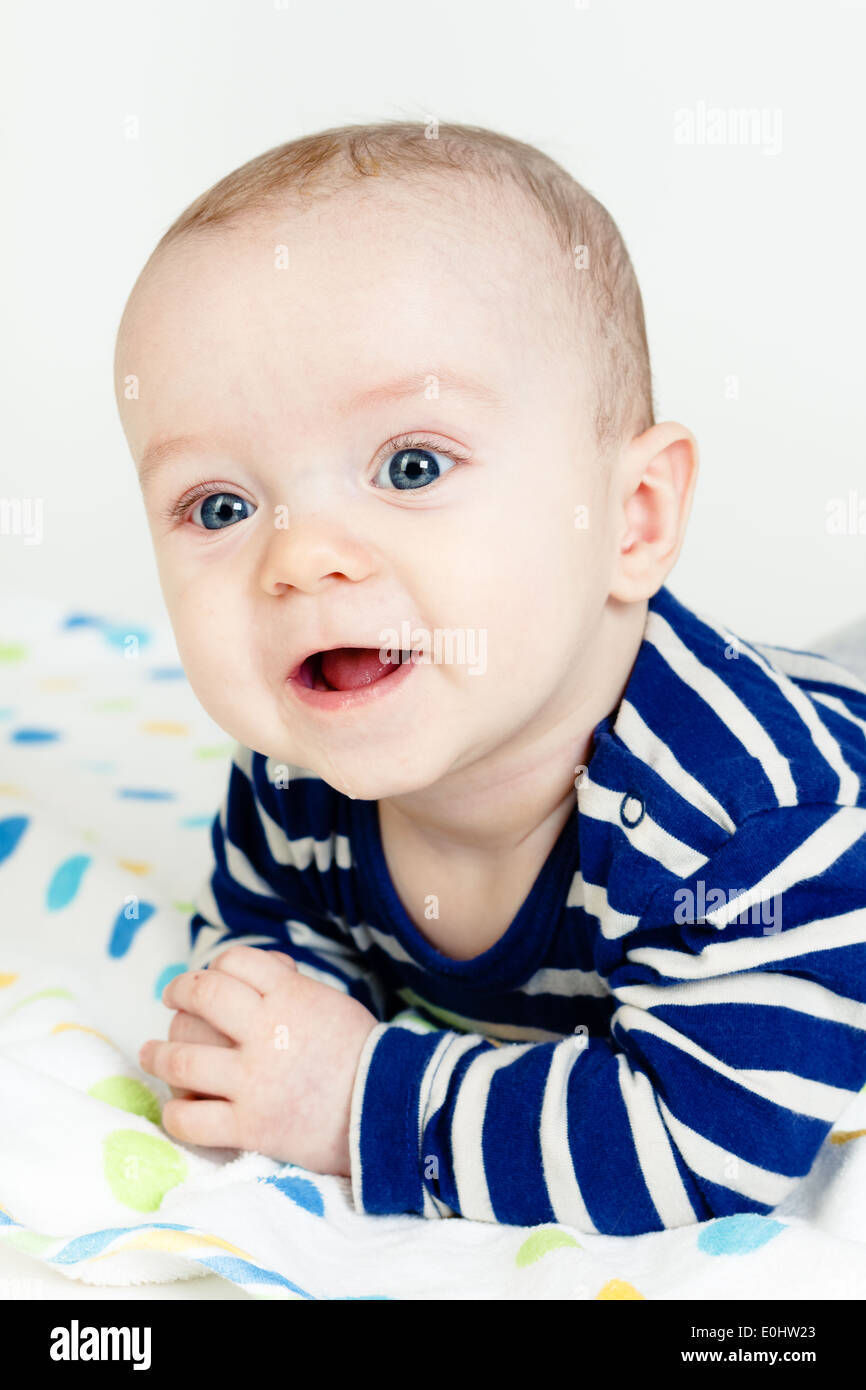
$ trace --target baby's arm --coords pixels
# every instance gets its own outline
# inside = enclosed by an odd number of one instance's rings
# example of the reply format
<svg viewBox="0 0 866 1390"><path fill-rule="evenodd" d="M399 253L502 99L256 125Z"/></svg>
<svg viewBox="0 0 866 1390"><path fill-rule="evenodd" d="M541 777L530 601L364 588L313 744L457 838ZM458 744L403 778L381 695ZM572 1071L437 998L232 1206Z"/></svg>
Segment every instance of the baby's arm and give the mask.
<svg viewBox="0 0 866 1390"><path fill-rule="evenodd" d="M288 844L268 816L275 808L276 791L252 775L250 750L236 744L223 803L211 827L212 863L196 898L189 924L190 942L189 971L205 969L228 947L238 944L289 953L300 972L358 998L378 1019L384 1017L385 1001L378 979L364 967L349 937L318 908L304 884ZM232 1040L199 1016L179 1010L171 1020L168 1037L173 1042L233 1047ZM194 1097L201 1093L171 1086L174 1097Z"/></svg>
<svg viewBox="0 0 866 1390"><path fill-rule="evenodd" d="M737 831L735 851L714 857L700 872L711 888L752 883L748 906L771 897L782 902L781 930L768 932L752 911L677 927L681 943L677 950L657 944L674 917L669 889L655 897L608 982L619 1006L611 1019L611 1037L497 1046L478 1035L441 1030L423 1035L382 1023L372 1030L360 1057L352 1101L350 1147L354 1199L358 1211L464 1217L520 1225L557 1221L585 1231L628 1236L741 1212L769 1212L808 1171L835 1120L866 1082L866 808L812 805L762 813ZM769 857L776 866L771 882L761 875Z"/></svg>
<svg viewBox="0 0 866 1390"><path fill-rule="evenodd" d="M236 744L226 797L211 826L212 865L196 899L189 925L191 948L188 970L204 969L224 950L236 943L289 954L301 973L339 989L358 999L378 1018L385 1017L385 995L376 975L365 967L349 935L314 898L305 881L291 842L283 833L276 820L276 790L264 779L261 759L253 776L250 751Z"/></svg>

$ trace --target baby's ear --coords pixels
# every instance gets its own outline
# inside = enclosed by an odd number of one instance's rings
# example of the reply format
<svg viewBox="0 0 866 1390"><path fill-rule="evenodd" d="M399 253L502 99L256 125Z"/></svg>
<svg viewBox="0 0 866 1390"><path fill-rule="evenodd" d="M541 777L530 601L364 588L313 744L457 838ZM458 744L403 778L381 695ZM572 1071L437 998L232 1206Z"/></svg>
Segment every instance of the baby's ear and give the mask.
<svg viewBox="0 0 866 1390"><path fill-rule="evenodd" d="M696 440L689 429L675 421L657 423L632 441L622 455L620 474L618 523L620 531L612 596L626 603L648 598L657 592L675 563L682 545L696 483L698 460Z"/></svg>

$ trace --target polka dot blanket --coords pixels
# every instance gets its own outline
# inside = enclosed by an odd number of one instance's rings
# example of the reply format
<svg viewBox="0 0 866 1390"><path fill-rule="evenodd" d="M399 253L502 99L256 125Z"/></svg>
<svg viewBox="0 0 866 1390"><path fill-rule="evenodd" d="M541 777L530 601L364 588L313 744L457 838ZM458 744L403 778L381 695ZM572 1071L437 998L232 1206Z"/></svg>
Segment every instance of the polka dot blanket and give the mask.
<svg viewBox="0 0 866 1390"><path fill-rule="evenodd" d="M76 1280L95 1285L138 1285L216 1273L253 1297L285 1299L496 1299L863 1298L866 1294L866 1095L859 1095L828 1137L808 1178L769 1216L736 1216L637 1237L589 1235L554 1225L523 1229L462 1220L363 1216L355 1212L347 1179L315 1175L257 1154L188 1147L170 1138L159 1122L169 1089L137 1066L138 1047L148 1037L166 1037L172 1012L159 999L166 981L186 968L189 901L207 872L210 823L224 792L231 741L203 714L184 677L168 623L143 625L128 614L73 611L52 600L17 599L0 611L0 1243Z"/></svg>

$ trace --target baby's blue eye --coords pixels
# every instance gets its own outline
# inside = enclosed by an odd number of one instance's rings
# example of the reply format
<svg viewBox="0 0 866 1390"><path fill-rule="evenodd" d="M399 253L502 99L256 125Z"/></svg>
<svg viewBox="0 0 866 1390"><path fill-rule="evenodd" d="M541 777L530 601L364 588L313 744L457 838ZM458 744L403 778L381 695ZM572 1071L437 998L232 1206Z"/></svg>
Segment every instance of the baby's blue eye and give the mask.
<svg viewBox="0 0 866 1390"><path fill-rule="evenodd" d="M392 485L399 490L417 489L424 487L455 466L455 461L444 455L426 449L414 448L404 448L395 452L385 461L375 481L377 486L387 487L389 485L380 481L384 473ZM446 467L440 466L440 460Z"/></svg>
<svg viewBox="0 0 866 1390"><path fill-rule="evenodd" d="M224 492L211 494L200 502L201 513L203 528L212 530L221 529L245 518L253 512L243 513L242 508L251 508L253 504L234 494ZM195 510L191 515L194 519Z"/></svg>

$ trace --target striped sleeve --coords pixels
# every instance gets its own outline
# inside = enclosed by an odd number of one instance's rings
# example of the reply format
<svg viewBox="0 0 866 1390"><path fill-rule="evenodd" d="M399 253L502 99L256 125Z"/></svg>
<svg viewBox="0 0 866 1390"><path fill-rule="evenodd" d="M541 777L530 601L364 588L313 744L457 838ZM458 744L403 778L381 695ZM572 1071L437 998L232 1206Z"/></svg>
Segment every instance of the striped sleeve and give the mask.
<svg viewBox="0 0 866 1390"><path fill-rule="evenodd" d="M423 1034L380 1023L366 1041L352 1096L350 1142L355 1209L378 1214L406 1212L524 1225L558 1222L588 1233L633 1235L745 1212L767 1213L780 1203L810 1168L832 1125L866 1082L866 807L819 805L777 808L748 819L696 877L656 891L607 980L616 1003L608 1035L496 1046L480 1035L441 1031Z"/></svg>
<svg viewBox="0 0 866 1390"><path fill-rule="evenodd" d="M211 827L212 865L194 900L194 910L189 921L190 949L188 969L204 969L223 951L235 943L289 953L301 973L346 992L364 1004L377 1018L385 1016L382 989L374 974L362 964L357 948L340 925L319 909L304 878L300 855L264 802L268 791L262 784L264 761L256 754L257 777L253 775L253 761L241 751L231 765L227 792Z"/></svg>

